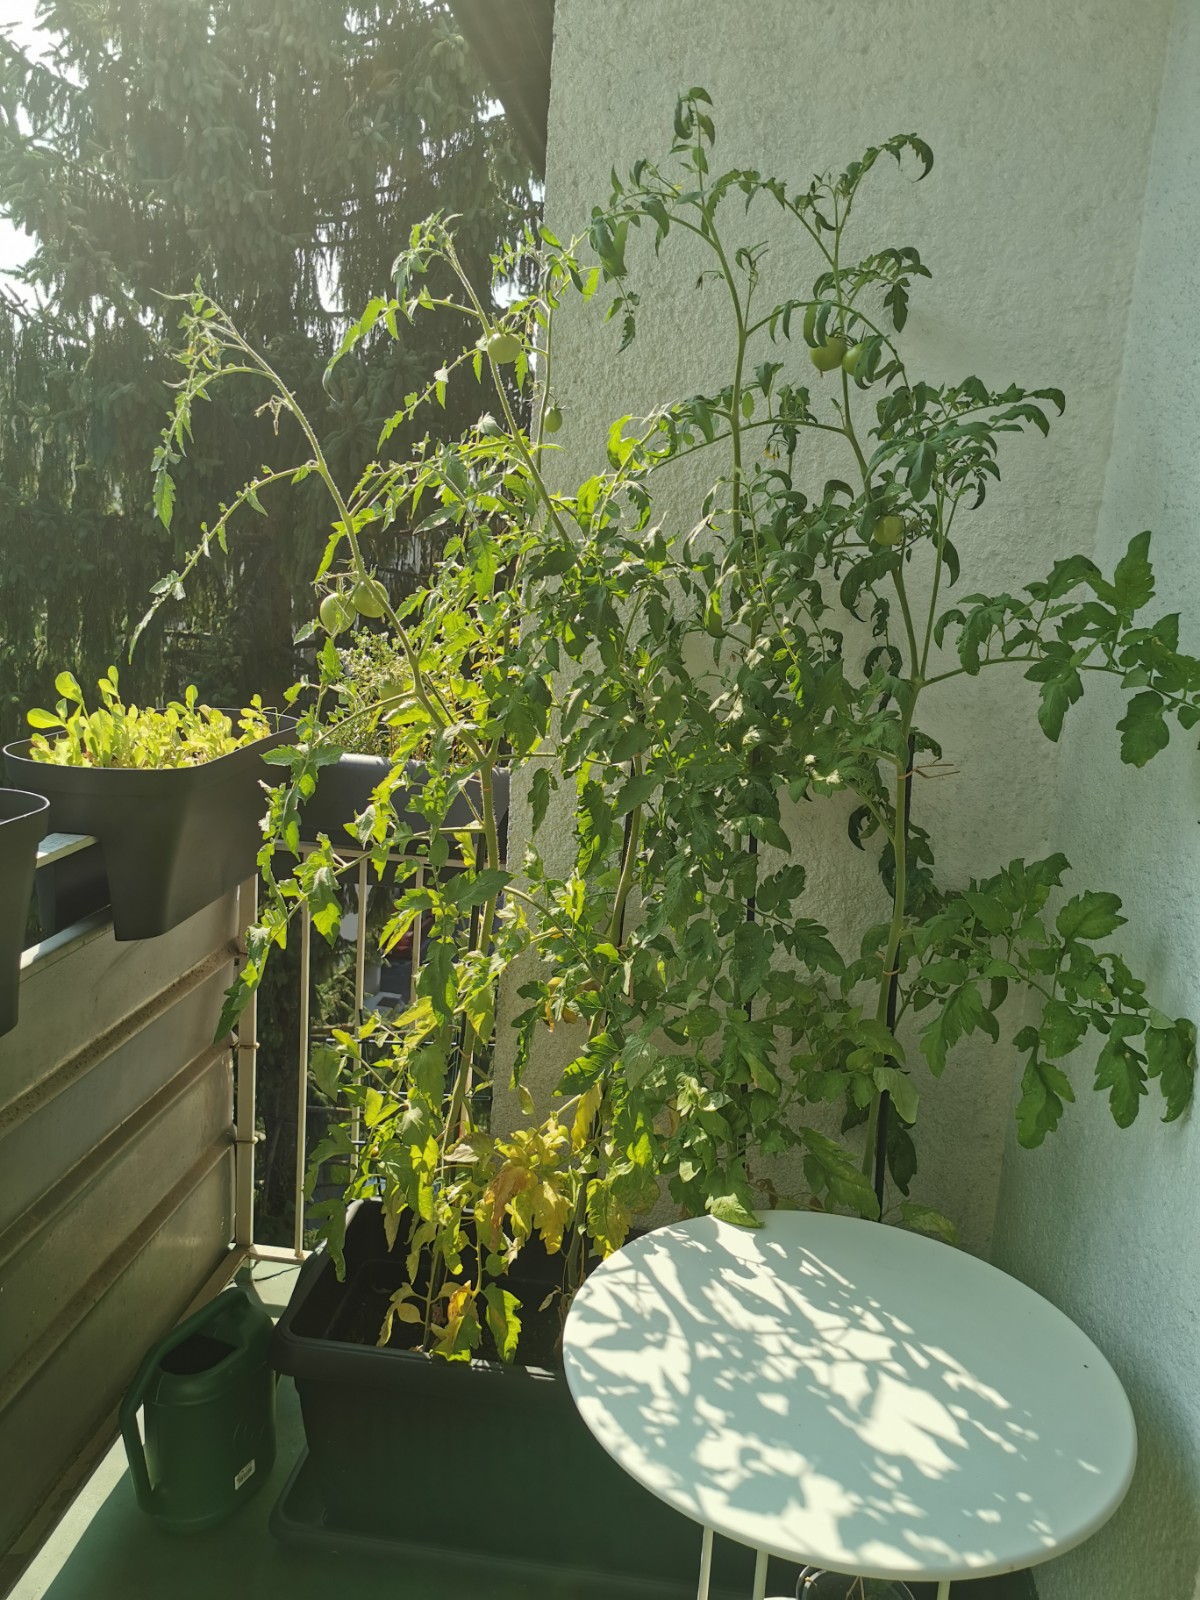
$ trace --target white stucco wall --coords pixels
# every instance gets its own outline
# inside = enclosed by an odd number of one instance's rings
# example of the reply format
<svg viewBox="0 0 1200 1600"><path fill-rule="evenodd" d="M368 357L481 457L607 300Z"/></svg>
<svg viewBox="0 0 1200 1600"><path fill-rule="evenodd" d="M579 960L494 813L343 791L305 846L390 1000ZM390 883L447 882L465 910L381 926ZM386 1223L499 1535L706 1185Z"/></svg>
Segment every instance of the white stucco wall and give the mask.
<svg viewBox="0 0 1200 1600"><path fill-rule="evenodd" d="M799 182L897 130L917 130L936 150L933 176L914 188L880 171L869 208L876 240L916 242L936 277L918 296L906 339L910 358L931 373L1061 384L1070 408L1047 444L1016 444L1005 457L1005 483L975 527L983 561L971 584L1006 586L1045 571L1054 556L1077 548L1110 565L1134 531L1153 526L1161 599L1184 612L1186 647L1200 646L1200 0L785 0L611 0L558 0L547 195L549 224L570 233L606 195L609 167L665 151L675 94L696 83L714 94L719 168L743 162ZM923 1197L955 1214L970 1246L993 1254L1075 1316L1114 1360L1135 1405L1143 1449L1132 1495L1108 1531L1038 1575L1044 1600L1200 1600L1200 1236L1194 1192L1200 1145L1194 1117L1164 1128L1151 1105L1135 1128L1121 1134L1082 1077L1081 1100L1040 1152L1020 1152L1011 1137L1013 1063L998 1051L960 1056L922 1105ZM1014 854L1064 848L1083 882L1119 891L1131 916L1124 947L1155 978L1157 1003L1174 1013L1200 1011L1200 764L1188 737L1140 774L1115 762L1115 698L1093 687L1058 750L1042 741L1016 683L994 679L987 701L944 703L935 724L961 776L916 796L950 873L992 870ZM668 251L660 263L645 259L643 328L634 349L617 359L612 329L585 315L559 325L556 382L568 473L597 459L608 420L715 379L721 354L687 254ZM827 832L830 865L811 888L814 914L854 921L875 894L869 875L843 872L839 817L809 823Z"/></svg>
<svg viewBox="0 0 1200 1600"><path fill-rule="evenodd" d="M1171 0L1098 0L1049 6L1042 0L741 0L691 0L682 7L663 0L558 0L547 178L547 221L564 236L584 226L591 206L607 198L609 168L667 152L675 96L696 83L712 92L719 134L713 170L744 163L802 185L816 169L839 168L891 132L916 130L934 146L936 168L916 186L882 165L861 204L863 245L914 242L936 275L917 292L904 344L912 365L936 378L977 373L986 380L1061 385L1069 392L1068 414L1045 445L1037 436L1006 451L1004 485L973 520L969 587L1006 587L1043 574L1057 555L1093 547L1109 448ZM938 837L942 865L951 878L993 871L1015 856L1049 849L1059 754L1037 731L1028 687L998 674L946 695L927 718L959 775L916 786L918 816ZM659 261L645 248L636 258L644 306L637 344L618 358L614 327L585 312L557 325L555 396L565 412L566 471L601 460L608 421L719 380L724 371L711 291L695 293L697 259L672 238ZM970 1248L989 1247L1013 1085L1013 1063L1002 1051L966 1048L922 1099L920 1197L954 1215ZM880 894L872 865L846 848L843 805L804 808L812 908L836 929L873 921ZM792 293L814 275L778 251L771 265L774 289ZM749 222L746 243L763 237L765 213ZM825 463L813 461L812 483L821 485Z"/></svg>
<svg viewBox="0 0 1200 1600"><path fill-rule="evenodd" d="M1127 1504L1101 1536L1049 1568L1039 1586L1045 1600L1090 1600L1094 1596L1188 1600L1200 1592L1200 1220L1196 1199L1200 1157L1200 1125L1194 1114L1165 1128L1151 1108L1127 1134L1117 1133L1098 1104L1084 1104L1043 1154L1008 1151L997 1230L997 1259L1055 1300L1097 1339L1121 1374L1134 1405L1141 1437L1141 1460ZM1110 458L1101 507L1096 559L1111 564L1133 532L1150 526L1161 610L1181 610L1183 648L1200 652L1200 92L1200 2L1181 0L1168 53ZM1200 1010L1200 771L1194 735L1177 737L1171 749L1143 772L1114 771L1111 754L1116 695L1091 695L1064 742L1055 837L1080 871L1122 894L1130 920L1122 944L1139 968L1153 972L1162 1008L1195 1016Z"/></svg>

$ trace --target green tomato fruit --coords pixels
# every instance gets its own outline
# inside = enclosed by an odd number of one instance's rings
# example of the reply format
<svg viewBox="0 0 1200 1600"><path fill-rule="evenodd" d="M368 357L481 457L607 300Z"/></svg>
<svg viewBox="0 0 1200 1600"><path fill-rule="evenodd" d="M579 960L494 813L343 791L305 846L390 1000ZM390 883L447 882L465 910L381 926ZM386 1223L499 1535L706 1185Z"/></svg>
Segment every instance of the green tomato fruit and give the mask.
<svg viewBox="0 0 1200 1600"><path fill-rule="evenodd" d="M328 594L322 600L319 609L319 616L321 624L329 634L335 636L350 627L354 619L354 609L341 594Z"/></svg>
<svg viewBox="0 0 1200 1600"><path fill-rule="evenodd" d="M905 530L903 519L897 514L889 514L882 517L876 522L872 531L872 539L878 545L885 547L895 546L902 540Z"/></svg>
<svg viewBox="0 0 1200 1600"><path fill-rule="evenodd" d="M839 366L847 350L846 341L838 335L821 345L809 350L809 356L813 365L822 373L828 372Z"/></svg>
<svg viewBox="0 0 1200 1600"><path fill-rule="evenodd" d="M562 424L562 414L558 406L552 406L547 409L543 419L543 431L548 434L553 434L558 432Z"/></svg>
<svg viewBox="0 0 1200 1600"><path fill-rule="evenodd" d="M865 344L860 342L849 347L841 359L841 365L846 372L853 375L865 351Z"/></svg>
<svg viewBox="0 0 1200 1600"><path fill-rule="evenodd" d="M487 353L496 364L509 364L515 362L521 351L521 343L514 334L507 332L495 332L487 340Z"/></svg>
<svg viewBox="0 0 1200 1600"><path fill-rule="evenodd" d="M370 618L378 618L384 615L388 599L387 591L379 581L369 577L356 583L351 598L354 609L362 616Z"/></svg>

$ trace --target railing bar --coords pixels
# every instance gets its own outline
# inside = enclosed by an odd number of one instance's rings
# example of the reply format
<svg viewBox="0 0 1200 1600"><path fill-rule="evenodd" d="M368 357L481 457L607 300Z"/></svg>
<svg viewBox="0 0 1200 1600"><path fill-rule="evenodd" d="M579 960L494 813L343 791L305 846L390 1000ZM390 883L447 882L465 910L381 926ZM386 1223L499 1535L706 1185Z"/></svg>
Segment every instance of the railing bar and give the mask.
<svg viewBox="0 0 1200 1600"><path fill-rule="evenodd" d="M244 1253L254 1241L255 1178L257 1109L256 1105L258 992L254 989L237 1024L235 1123L235 1246ZM257 918L258 880L256 875L243 882L238 889L237 971L239 975L248 958L247 933Z"/></svg>
<svg viewBox="0 0 1200 1600"><path fill-rule="evenodd" d="M24 972L54 959L60 959L67 953L109 933L112 927L110 910L104 908L24 949L20 957L20 970Z"/></svg>
<svg viewBox="0 0 1200 1600"><path fill-rule="evenodd" d="M368 884L368 858L363 855L358 864L357 895L356 958L354 1000L356 1028L361 1025L365 996L365 970L367 934Z"/></svg>
<svg viewBox="0 0 1200 1600"><path fill-rule="evenodd" d="M364 855L359 858L357 877L357 907L355 961L354 1007L355 1032L362 1027L365 993L365 969L367 934L368 888L367 881L368 857ZM357 1104L352 1108L351 1121L351 1139L356 1142L361 1136L361 1109Z"/></svg>
<svg viewBox="0 0 1200 1600"><path fill-rule="evenodd" d="M423 914L419 909L413 927L413 937L410 967L410 1004L415 1004L417 996L417 987L418 973L422 958L422 932ZM415 884L418 891L424 889L424 862L418 862L415 874Z"/></svg>
<svg viewBox="0 0 1200 1600"><path fill-rule="evenodd" d="M293 1249L298 1258L302 1254L304 1234L304 1188L307 1136L307 1102L310 1038L311 914L306 901L301 908L300 949L299 1041L294 1189Z"/></svg>
<svg viewBox="0 0 1200 1600"><path fill-rule="evenodd" d="M50 865L82 851L97 843L93 836L59 832L46 835L39 844L37 850L36 863L39 868Z"/></svg>

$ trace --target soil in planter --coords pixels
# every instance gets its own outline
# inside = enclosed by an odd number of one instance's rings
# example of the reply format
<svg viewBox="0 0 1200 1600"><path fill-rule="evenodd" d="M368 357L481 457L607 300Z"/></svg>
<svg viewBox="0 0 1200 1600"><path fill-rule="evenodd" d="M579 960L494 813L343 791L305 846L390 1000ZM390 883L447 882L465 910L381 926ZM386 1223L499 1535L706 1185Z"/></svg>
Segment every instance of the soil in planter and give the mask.
<svg viewBox="0 0 1200 1600"><path fill-rule="evenodd" d="M521 1331L516 1358L520 1365L562 1370L562 1295L547 1287L558 1266L565 1270L566 1256L549 1256L536 1238L525 1245L512 1270L497 1282L520 1300ZM350 1271L342 1302L326 1335L336 1341L376 1347L391 1296L407 1279L405 1245L399 1241L393 1256L369 1261ZM421 1344L422 1325L395 1321L386 1348L416 1350ZM492 1336L485 1323L474 1358L500 1361ZM462 1256L468 1279L473 1273L473 1260L468 1251ZM416 1287L422 1293L426 1279L419 1272Z"/></svg>

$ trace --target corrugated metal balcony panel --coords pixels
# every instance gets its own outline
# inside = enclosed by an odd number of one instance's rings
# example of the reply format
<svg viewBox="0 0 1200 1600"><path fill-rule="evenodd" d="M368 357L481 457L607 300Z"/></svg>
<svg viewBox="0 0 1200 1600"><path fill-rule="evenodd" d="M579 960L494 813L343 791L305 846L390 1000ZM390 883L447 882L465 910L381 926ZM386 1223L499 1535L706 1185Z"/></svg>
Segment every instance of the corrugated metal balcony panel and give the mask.
<svg viewBox="0 0 1200 1600"><path fill-rule="evenodd" d="M146 1348L178 1321L215 1264L214 1240L229 1236L231 1224L232 1160L229 1151L183 1175L169 1206L129 1237L122 1251L81 1283L48 1336L9 1377L0 1414L0 1458L23 1466L0 1501L0 1548L21 1547L21 1534L75 1487L97 1437L111 1436L112 1413Z"/></svg>
<svg viewBox="0 0 1200 1600"><path fill-rule="evenodd" d="M0 1237L0 1278L9 1307L0 1321L0 1374L8 1373L28 1350L44 1338L71 1298L82 1251L90 1262L104 1262L116 1256L146 1218L148 1207L156 1210L196 1159L228 1148L232 1086L228 1051L212 1049L188 1064L129 1119L98 1143L45 1198ZM130 1161L136 1159L136 1182L131 1181Z"/></svg>
<svg viewBox="0 0 1200 1600"><path fill-rule="evenodd" d="M74 1188L78 1168L88 1168L105 1149L110 1159L125 1144L138 1141L143 1110L195 1062L213 1052L213 1031L221 1009L221 998L229 984L229 965L223 961L201 982L176 997L158 997L158 1004L106 1054L92 1053L83 1066L67 1061L53 1097L11 1108L11 1118L0 1112L0 1158L5 1176L0 1201L0 1256L3 1260L3 1235L21 1226L40 1201L63 1184Z"/></svg>
<svg viewBox="0 0 1200 1600"><path fill-rule="evenodd" d="M37 1091L0 1111L0 1158L4 1173L0 1204L0 1259L3 1254L3 1237L45 1197L63 1184L74 1187L76 1170L92 1163L103 1146L111 1159L115 1147L137 1140L145 1108L198 1060L210 1054L223 994L232 978L228 955L220 951L209 958L214 964L199 983L163 994L138 1017L109 1032L104 1052L88 1044L64 1062L54 1082L58 1092L45 1098ZM220 1052L228 1063L228 1048Z"/></svg>
<svg viewBox="0 0 1200 1600"><path fill-rule="evenodd" d="M234 1233L233 1063L228 1045L213 1043L223 993L233 978L238 897L229 895L163 937L141 944L116 944L108 927L93 924L38 951L23 973L20 1023L0 1044L0 1402L0 1460L22 1463L18 1480L0 1501L0 1548L18 1546L79 1473L98 1430L104 1430L142 1353L224 1269Z"/></svg>
<svg viewBox="0 0 1200 1600"><path fill-rule="evenodd" d="M229 963L236 934L236 895L217 901L164 936L151 940L116 944L105 916L90 919L80 937L56 936L30 965L28 951L21 986L21 1017L16 1029L0 1039L0 1131L31 1089L50 1099L66 1068L85 1070L91 1058L111 1051L110 1034L139 1029L143 1012L161 1009L177 986L194 982L193 971L218 954Z"/></svg>

